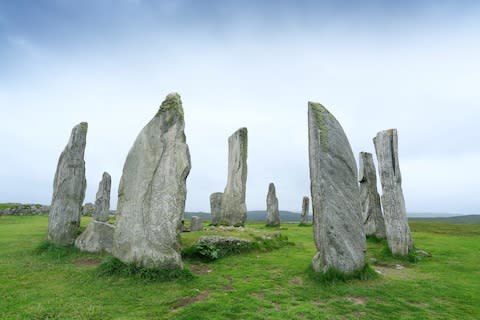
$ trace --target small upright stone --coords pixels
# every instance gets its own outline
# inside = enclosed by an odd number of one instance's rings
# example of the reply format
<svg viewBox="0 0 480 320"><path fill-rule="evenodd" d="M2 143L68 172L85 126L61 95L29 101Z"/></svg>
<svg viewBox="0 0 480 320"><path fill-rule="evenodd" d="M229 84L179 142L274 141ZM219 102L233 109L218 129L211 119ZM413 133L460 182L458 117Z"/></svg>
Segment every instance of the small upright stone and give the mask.
<svg viewBox="0 0 480 320"><path fill-rule="evenodd" d="M309 198L306 196L304 196L302 202L302 206L301 219L300 224L303 225L307 225L308 223L309 204Z"/></svg>
<svg viewBox="0 0 480 320"><path fill-rule="evenodd" d="M392 254L404 256L408 254L413 248L413 243L407 218L406 211L405 202L401 185L402 181L399 164L398 153L398 137L396 128L379 132L373 140L375 147L378 161L380 178L383 192L381 197L383 206L387 241Z"/></svg>
<svg viewBox="0 0 480 320"><path fill-rule="evenodd" d="M228 140L229 145L228 168L228 175L227 184L223 195L222 204L222 217L220 223L221 225L234 226L244 226L247 216L247 212L245 200L246 191L247 169L247 161L248 135L247 128L241 128L230 136Z"/></svg>
<svg viewBox="0 0 480 320"><path fill-rule="evenodd" d="M125 162L118 192L117 219L112 254L125 263L132 263L143 267L152 268L173 269L182 268L180 236L185 205L186 195L186 179L191 169L190 155L184 131L184 113L180 96L176 92L168 95L151 121L142 129L129 152Z"/></svg>
<svg viewBox="0 0 480 320"><path fill-rule="evenodd" d="M356 162L349 142L341 126L335 118L325 107L318 103L308 102L309 155L314 237L317 249L317 253L312 261L313 269L318 272L325 272L332 269L348 274L356 272L364 267L365 238L359 196Z"/></svg>
<svg viewBox="0 0 480 320"><path fill-rule="evenodd" d="M191 231L203 231L203 227L201 218L197 216L192 216L191 223Z"/></svg>
<svg viewBox="0 0 480 320"><path fill-rule="evenodd" d="M100 181L98 190L96 194L95 209L93 215L93 219L97 221L103 222L107 222L109 218L110 212L110 204L111 182L111 176L106 172L104 172L101 181Z"/></svg>
<svg viewBox="0 0 480 320"><path fill-rule="evenodd" d="M276 191L275 187L273 183L270 183L266 200L267 207L266 224L268 226L279 226L280 224L280 220L278 204L278 199L276 196Z"/></svg>
<svg viewBox="0 0 480 320"><path fill-rule="evenodd" d="M382 213L380 196L377 190L377 180L376 171L372 155L371 153L361 152L359 156L359 171L360 193L360 200L362 207L362 212L365 234L368 236L372 235L382 239L385 239L385 222Z"/></svg>
<svg viewBox="0 0 480 320"><path fill-rule="evenodd" d="M211 221L212 225L218 225L221 220L221 209L222 205L223 193L222 192L218 192L216 193L212 193L210 196L211 217Z"/></svg>
<svg viewBox="0 0 480 320"><path fill-rule="evenodd" d="M82 207L81 211L81 215L83 216L87 216L91 217L94 214L95 210L95 205L92 203L85 203Z"/></svg>
<svg viewBox="0 0 480 320"><path fill-rule="evenodd" d="M81 215L81 210L85 195L86 184L84 155L86 144L86 138L88 127L87 122L83 122L73 128L69 141L63 152L61 153L56 170L53 187L53 194L48 226L48 239L53 243L57 245L65 245L72 244L79 231Z"/></svg>

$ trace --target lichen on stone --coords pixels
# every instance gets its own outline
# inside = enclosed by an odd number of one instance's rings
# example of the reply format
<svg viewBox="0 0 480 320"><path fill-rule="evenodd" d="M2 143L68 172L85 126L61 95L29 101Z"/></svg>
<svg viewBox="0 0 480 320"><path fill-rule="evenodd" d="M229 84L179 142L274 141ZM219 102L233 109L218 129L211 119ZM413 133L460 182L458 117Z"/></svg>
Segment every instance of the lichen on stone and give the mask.
<svg viewBox="0 0 480 320"><path fill-rule="evenodd" d="M181 98L179 94L177 93L171 93L167 95L165 99L160 106L159 111L159 113L162 112L172 109L173 109L177 110L182 117L184 116L184 112L183 110Z"/></svg>
<svg viewBox="0 0 480 320"><path fill-rule="evenodd" d="M321 146L324 151L328 151L328 129L325 122L325 116L332 116L328 110L321 104L316 102L308 102L309 105L313 111L315 115L317 126L320 131L320 140Z"/></svg>

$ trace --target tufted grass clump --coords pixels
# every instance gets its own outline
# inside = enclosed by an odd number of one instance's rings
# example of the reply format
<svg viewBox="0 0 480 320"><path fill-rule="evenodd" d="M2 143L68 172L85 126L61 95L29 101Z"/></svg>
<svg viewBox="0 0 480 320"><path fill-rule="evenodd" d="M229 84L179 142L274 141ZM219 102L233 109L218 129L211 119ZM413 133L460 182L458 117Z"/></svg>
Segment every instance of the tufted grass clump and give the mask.
<svg viewBox="0 0 480 320"><path fill-rule="evenodd" d="M80 250L73 245L65 245L61 246L53 243L48 240L43 240L34 250L34 254L41 255L51 260L54 260L58 262L65 261L73 255L76 255L80 253Z"/></svg>
<svg viewBox="0 0 480 320"><path fill-rule="evenodd" d="M111 277L113 276L128 277L150 281L155 281L190 280L195 276L186 268L169 268L165 269L161 268L149 268L140 266L133 264L126 264L117 258L112 256L107 256L96 270L96 277Z"/></svg>
<svg viewBox="0 0 480 320"><path fill-rule="evenodd" d="M339 282L347 282L353 280L369 280L378 278L378 274L367 262L364 267L351 274L345 273L335 268L329 268L325 273L319 272L315 272L313 269L309 268L308 273L310 277L315 281L324 284L333 284Z"/></svg>

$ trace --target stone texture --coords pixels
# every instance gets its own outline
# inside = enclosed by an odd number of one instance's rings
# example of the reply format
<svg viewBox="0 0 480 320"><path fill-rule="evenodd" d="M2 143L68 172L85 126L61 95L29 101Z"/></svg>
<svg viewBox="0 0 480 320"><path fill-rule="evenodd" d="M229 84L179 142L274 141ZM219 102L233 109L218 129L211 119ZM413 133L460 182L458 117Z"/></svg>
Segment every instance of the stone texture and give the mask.
<svg viewBox="0 0 480 320"><path fill-rule="evenodd" d="M266 200L267 208L266 221L266 225L269 226L279 226L280 224L280 218L278 204L278 199L276 196L276 191L274 183L270 183Z"/></svg>
<svg viewBox="0 0 480 320"><path fill-rule="evenodd" d="M331 113L320 103L308 102L309 155L314 236L317 252L312 262L313 269L318 272L324 272L332 268L344 273L350 274L364 267L365 239L359 197L356 162L349 142L341 126Z"/></svg>
<svg viewBox="0 0 480 320"><path fill-rule="evenodd" d="M106 172L104 172L101 180L99 184L98 190L96 194L95 209L93 215L93 219L97 221L106 222L108 221L110 213L110 203L111 181L111 176Z"/></svg>
<svg viewBox="0 0 480 320"><path fill-rule="evenodd" d="M300 224L306 225L309 221L308 222L309 204L309 198L306 196L304 196L302 202L302 206L301 219Z"/></svg>
<svg viewBox="0 0 480 320"><path fill-rule="evenodd" d="M244 226L247 216L247 210L245 201L247 172L247 161L248 135L247 128L241 128L230 136L228 140L229 145L228 168L228 175L227 184L223 195L222 206L222 215L220 224L234 226Z"/></svg>
<svg viewBox="0 0 480 320"><path fill-rule="evenodd" d="M79 124L72 129L71 135L68 143L64 150L61 154L58 162L53 185L53 194L48 226L48 239L53 243L59 245L65 245L72 244L77 236L80 224L81 210L85 195L86 184L84 155L86 144L86 137L88 128L88 124L84 122Z"/></svg>
<svg viewBox="0 0 480 320"><path fill-rule="evenodd" d="M184 115L180 95L173 93L168 95L161 105L158 112L139 134L130 151L125 162L118 192L117 223L114 235L113 254L125 263L133 263L139 266L172 269L182 267L180 237L186 197L186 179L190 171L191 166L189 150L184 131Z"/></svg>
<svg viewBox="0 0 480 320"><path fill-rule="evenodd" d="M203 227L201 218L197 216L192 216L191 221L191 227L190 231L203 231Z"/></svg>
<svg viewBox="0 0 480 320"><path fill-rule="evenodd" d="M379 172L382 188L382 194L381 198L384 211L384 215L387 239L390 250L395 255L407 255L413 247L413 243L407 218L404 198L401 184L402 182L398 156L398 137L396 128L380 132L373 139L378 160Z"/></svg>
<svg viewBox="0 0 480 320"><path fill-rule="evenodd" d="M82 251L93 252L97 252L104 251L111 252L113 243L113 238L115 227L109 223L97 221L92 221L87 227L83 233L75 240L75 246Z"/></svg>
<svg viewBox="0 0 480 320"><path fill-rule="evenodd" d="M81 211L81 215L84 216L92 216L95 211L95 205L92 203L85 203L82 207Z"/></svg>
<svg viewBox="0 0 480 320"><path fill-rule="evenodd" d="M362 207L362 212L365 234L368 236L372 235L382 239L386 237L385 230L385 222L382 213L380 196L377 190L377 179L375 166L373 161L373 157L371 153L361 152L359 156L359 171L360 193L360 200Z"/></svg>
<svg viewBox="0 0 480 320"><path fill-rule="evenodd" d="M212 225L218 225L221 220L221 210L222 204L223 194L222 192L218 192L216 193L212 193L210 196L211 217L211 221Z"/></svg>

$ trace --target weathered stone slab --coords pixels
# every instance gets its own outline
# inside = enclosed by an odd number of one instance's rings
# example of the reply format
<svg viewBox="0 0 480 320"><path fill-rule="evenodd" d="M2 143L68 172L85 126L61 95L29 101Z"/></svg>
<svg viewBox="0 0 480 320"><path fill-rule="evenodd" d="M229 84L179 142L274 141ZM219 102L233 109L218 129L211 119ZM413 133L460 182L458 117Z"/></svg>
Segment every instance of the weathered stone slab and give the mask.
<svg viewBox="0 0 480 320"><path fill-rule="evenodd" d="M218 192L216 193L212 193L210 196L211 217L211 221L212 225L218 225L221 220L221 211L222 205L223 193L222 192Z"/></svg>
<svg viewBox="0 0 480 320"><path fill-rule="evenodd" d="M84 232L75 240L75 246L82 251L93 252L97 252L104 251L111 252L113 243L113 236L115 227L109 223L92 220L88 225Z"/></svg>
<svg viewBox="0 0 480 320"><path fill-rule="evenodd" d="M380 132L379 131L373 141L375 146L378 161L379 171L382 188L382 194L381 198L383 207L387 241L392 254L406 256L413 248L413 243L406 213L405 202L401 185L402 181L398 156L398 137L396 128Z"/></svg>
<svg viewBox="0 0 480 320"><path fill-rule="evenodd" d="M276 196L276 191L274 183L270 183L266 200L267 208L266 221L266 225L269 226L279 226L280 224L280 218L278 204L278 199Z"/></svg>
<svg viewBox="0 0 480 320"><path fill-rule="evenodd" d="M59 245L64 245L73 244L79 230L81 215L81 210L85 195L86 184L84 155L86 144L86 138L88 127L87 122L82 122L73 128L69 141L63 152L61 153L56 170L53 186L53 194L50 213L49 215L48 238L52 243Z"/></svg>
<svg viewBox="0 0 480 320"><path fill-rule="evenodd" d="M302 206L301 219L300 224L306 225L309 221L308 222L309 204L309 198L306 196L304 196L302 200Z"/></svg>
<svg viewBox="0 0 480 320"><path fill-rule="evenodd" d="M373 157L371 153L361 152L359 156L359 171L360 193L360 200L362 207L362 212L365 234L368 236L372 235L382 239L386 238L385 229L385 222L382 213L380 196L377 190L377 179L375 166L373 161Z"/></svg>
<svg viewBox="0 0 480 320"><path fill-rule="evenodd" d="M106 172L104 172L101 181L100 181L98 190L96 194L95 209L93 215L93 219L97 221L106 222L108 221L110 213L110 203L111 181L111 176Z"/></svg>
<svg viewBox="0 0 480 320"><path fill-rule="evenodd" d="M350 144L341 126L335 118L325 107L318 103L308 102L309 155L312 204L314 217L313 222L314 235L317 252L312 261L313 269L318 272L324 272L330 269L334 269L347 274L352 273L364 267L365 238L362 219L357 178L357 165Z"/></svg>
<svg viewBox="0 0 480 320"><path fill-rule="evenodd" d="M247 216L247 212L245 200L247 173L247 161L248 135L247 128L241 128L228 138L229 147L228 168L228 175L227 184L223 195L222 204L222 217L220 223L221 225L240 226L244 226Z"/></svg>
<svg viewBox="0 0 480 320"><path fill-rule="evenodd" d="M114 237L113 254L125 263L133 263L140 266L170 269L182 267L180 239L186 196L186 179L190 171L191 166L189 150L184 131L184 115L180 95L173 93L168 95L155 116L141 131L128 154L123 170L118 193L117 222Z"/></svg>
<svg viewBox="0 0 480 320"><path fill-rule="evenodd" d="M197 216L192 216L191 221L191 231L203 231L203 227L201 218Z"/></svg>

